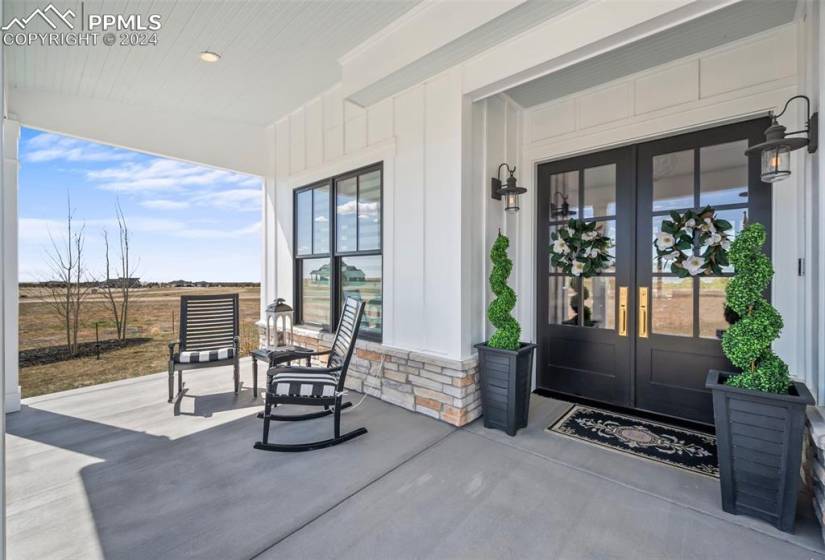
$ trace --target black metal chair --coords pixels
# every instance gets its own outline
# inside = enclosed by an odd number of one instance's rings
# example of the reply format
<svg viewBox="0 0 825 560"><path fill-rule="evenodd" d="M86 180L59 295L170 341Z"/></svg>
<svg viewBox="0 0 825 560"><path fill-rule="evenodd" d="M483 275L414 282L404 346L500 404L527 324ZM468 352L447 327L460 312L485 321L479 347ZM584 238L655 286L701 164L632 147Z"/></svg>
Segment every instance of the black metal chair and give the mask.
<svg viewBox="0 0 825 560"><path fill-rule="evenodd" d="M346 300L331 349L314 355L328 355L326 367L305 367L281 366L270 368L267 374L267 388L263 422L263 440L255 443L254 448L263 450L291 452L315 450L335 445L367 433L367 429L362 427L342 435L340 429L341 410L351 406L351 402L343 402L345 380L364 309L364 303L348 296ZM300 421L323 417L334 414L334 437L326 440L299 444L273 444L268 441L271 421ZM281 404L324 406L323 411L299 415L274 415L271 410Z"/></svg>
<svg viewBox="0 0 825 560"><path fill-rule="evenodd" d="M178 371L178 396L183 390L182 370L188 370L229 365L233 366L235 395L239 390L239 294L227 294L225 295L202 295L182 296L180 306L180 331L179 342L169 342L169 362L168 366L169 402L173 402L176 397L174 393L174 372ZM179 346L177 353L175 349L175 345Z"/></svg>

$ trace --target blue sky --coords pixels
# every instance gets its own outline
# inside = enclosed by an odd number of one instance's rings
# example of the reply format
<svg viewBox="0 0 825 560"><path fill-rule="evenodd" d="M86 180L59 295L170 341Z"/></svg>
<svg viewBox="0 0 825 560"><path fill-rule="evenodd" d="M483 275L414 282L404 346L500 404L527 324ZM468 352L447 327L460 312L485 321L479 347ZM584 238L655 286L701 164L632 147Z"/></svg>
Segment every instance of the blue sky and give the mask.
<svg viewBox="0 0 825 560"><path fill-rule="evenodd" d="M104 273L103 231L108 230L110 238L117 238L115 207L119 201L129 225L132 244L131 259L138 261L136 275L148 281L165 281L177 279L216 281L260 281L260 231L262 182L260 178L148 155L64 136L24 128L21 133L19 191L20 233L20 281L40 281L50 277L46 253L51 244L50 235L59 241L65 239L65 222L69 195L76 224L85 224L87 265L90 273L99 276Z"/></svg>

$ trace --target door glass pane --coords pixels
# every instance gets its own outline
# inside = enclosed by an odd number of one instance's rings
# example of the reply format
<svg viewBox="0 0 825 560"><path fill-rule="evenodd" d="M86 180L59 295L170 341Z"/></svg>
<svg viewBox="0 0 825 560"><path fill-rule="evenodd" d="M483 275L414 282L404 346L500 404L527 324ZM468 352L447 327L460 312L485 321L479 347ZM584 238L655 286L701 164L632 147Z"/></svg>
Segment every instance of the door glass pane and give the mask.
<svg viewBox="0 0 825 560"><path fill-rule="evenodd" d="M657 277L652 279L652 333L693 337L693 278L682 279L674 277Z"/></svg>
<svg viewBox="0 0 825 560"><path fill-rule="evenodd" d="M732 243L736 236L741 231L747 223L748 212L748 208L742 208L740 209L734 209L719 211L717 211L717 218L730 222L733 226L732 230L728 231L729 238ZM734 272L732 264L726 267L722 267L722 271L728 273Z"/></svg>
<svg viewBox="0 0 825 560"><path fill-rule="evenodd" d="M700 336L706 338L717 338L717 330L724 330L729 326L724 316L725 302L725 289L730 279L729 277L712 277L710 278L701 278L699 282L699 320Z"/></svg>
<svg viewBox="0 0 825 560"><path fill-rule="evenodd" d="M584 326L598 328L615 329L615 277L600 276L584 279L583 283L584 287Z"/></svg>
<svg viewBox="0 0 825 560"><path fill-rule="evenodd" d="M653 211L657 211L673 209L692 208L694 204L694 154L693 149L679 152L658 155L653 157Z"/></svg>
<svg viewBox="0 0 825 560"><path fill-rule="evenodd" d="M664 220L670 220L670 216L653 216L652 221L652 236L651 240L652 270L654 272L671 272L670 262L666 260L659 261L657 258L656 243L661 230L661 225ZM685 250L681 253L688 255L692 254L692 250ZM670 239L663 239L662 244L663 247L667 246L666 242Z"/></svg>
<svg viewBox="0 0 825 560"><path fill-rule="evenodd" d="M612 246L608 252L613 258L610 262L610 266L602 271L604 273L610 273L615 272L616 240L616 220L604 220L598 222L598 231L602 234L608 236L612 241ZM563 273L562 269L552 264L552 257L554 253L552 249L554 243L553 238L553 234L558 232L562 228L567 228L566 224L555 224L549 226L550 238L550 246L548 249L549 271L555 273Z"/></svg>
<svg viewBox="0 0 825 560"><path fill-rule="evenodd" d="M551 195L550 204L550 221L556 221L569 220L570 218L579 217L578 210L579 212L579 188L578 171L571 171L564 173L554 174L550 176L550 191Z"/></svg>
<svg viewBox="0 0 825 560"><path fill-rule="evenodd" d="M611 216L616 214L616 164L611 164L584 170L584 218L595 217Z"/></svg>
<svg viewBox="0 0 825 560"><path fill-rule="evenodd" d="M329 185L315 189L313 192L313 253L318 254L329 253Z"/></svg>
<svg viewBox="0 0 825 560"><path fill-rule="evenodd" d="M312 253L312 190L305 190L297 194L296 199L296 206L295 217L296 221L297 245L296 251L298 255L306 255Z"/></svg>
<svg viewBox="0 0 825 560"><path fill-rule="evenodd" d="M616 242L617 244L616 231L616 220L605 220L603 221L597 221L598 225L597 228L600 233L607 236L612 240L612 246L608 252L613 258L609 267L602 272L610 273L615 272Z"/></svg>
<svg viewBox="0 0 825 560"><path fill-rule="evenodd" d="M341 259L340 278L340 283L342 294L341 302L342 306L346 297L350 296L365 302L365 309L359 333L381 334L382 328L382 256L377 256L347 257Z"/></svg>
<svg viewBox="0 0 825 560"><path fill-rule="evenodd" d="M358 203L358 250L362 251L369 250L375 250L380 248L380 198L381 176L379 171L374 171L360 176L359 180Z"/></svg>
<svg viewBox="0 0 825 560"><path fill-rule="evenodd" d="M576 325L578 320L575 303L573 299L576 294L576 287L578 283L578 279L571 278L563 276L550 276L549 281L549 299L548 322L552 324L569 324Z"/></svg>
<svg viewBox="0 0 825 560"><path fill-rule="evenodd" d="M553 233L558 233L559 229L566 227L566 224L555 224L549 226L549 230L550 234L548 238L549 240L550 246L548 250L549 272L559 273L563 272L561 268L557 267L552 264L552 256L554 255L553 246L554 243L553 238Z"/></svg>
<svg viewBox="0 0 825 560"><path fill-rule="evenodd" d="M356 209L357 185L357 176L340 181L336 183L336 250L339 252L349 252L357 250L356 227L357 214Z"/></svg>
<svg viewBox="0 0 825 560"><path fill-rule="evenodd" d="M700 151L700 206L717 206L727 204L735 204L746 203L748 199L748 158L743 154L748 147L747 139L734 142L704 147Z"/></svg>
<svg viewBox="0 0 825 560"><path fill-rule="evenodd" d="M302 282L301 289L301 312L302 322L311 324L327 326L330 324L330 275L331 271L329 258L321 259L304 259L300 261Z"/></svg>

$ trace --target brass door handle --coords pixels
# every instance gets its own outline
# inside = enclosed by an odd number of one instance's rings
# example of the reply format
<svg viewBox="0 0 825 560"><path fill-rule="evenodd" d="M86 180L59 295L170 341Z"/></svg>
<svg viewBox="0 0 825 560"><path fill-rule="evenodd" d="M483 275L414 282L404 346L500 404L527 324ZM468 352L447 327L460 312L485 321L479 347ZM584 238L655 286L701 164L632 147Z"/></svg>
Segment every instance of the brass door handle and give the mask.
<svg viewBox="0 0 825 560"><path fill-rule="evenodd" d="M648 287L639 287L639 338L649 338L648 327Z"/></svg>
<svg viewBox="0 0 825 560"><path fill-rule="evenodd" d="M627 331L628 311L627 307L628 303L628 287L619 287L619 325L618 336L627 336Z"/></svg>

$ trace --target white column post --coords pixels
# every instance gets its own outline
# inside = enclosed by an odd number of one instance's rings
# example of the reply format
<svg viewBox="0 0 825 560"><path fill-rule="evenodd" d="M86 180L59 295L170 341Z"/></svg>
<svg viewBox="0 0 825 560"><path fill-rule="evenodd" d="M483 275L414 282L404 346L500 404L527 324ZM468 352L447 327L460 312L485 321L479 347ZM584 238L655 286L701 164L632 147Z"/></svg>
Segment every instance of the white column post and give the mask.
<svg viewBox="0 0 825 560"><path fill-rule="evenodd" d="M20 132L20 124L6 117L3 123L2 131L3 137L2 195L0 195L2 210L2 300L2 322L4 395L5 413L19 411L21 394L18 382L18 208L17 200L18 182L18 148Z"/></svg>
<svg viewBox="0 0 825 560"><path fill-rule="evenodd" d="M266 148L267 164L263 187L262 224L262 242L261 246L262 256L261 287L261 319L264 320L264 308L275 299L277 291L277 244L276 183L276 129L274 124L266 128Z"/></svg>
<svg viewBox="0 0 825 560"><path fill-rule="evenodd" d="M2 430L0 442L0 559L4 559L6 555L6 481L5 433L6 429L5 416L7 408L4 399L0 399L0 426ZM4 275L0 271L0 371L0 389L5 395L5 367L7 352L5 345L6 321L5 317L6 285ZM5 212L2 193L6 191L6 183L4 177L5 161L0 164L0 235L2 235L6 226ZM2 109L2 118L6 115L5 84L0 89L0 109ZM5 144L3 130L5 126L4 118L0 123L0 153L5 153ZM0 75L4 75L4 50L0 46ZM3 249L2 240L0 240L0 264L5 265L5 254ZM0 2L0 20L3 20L4 7Z"/></svg>

